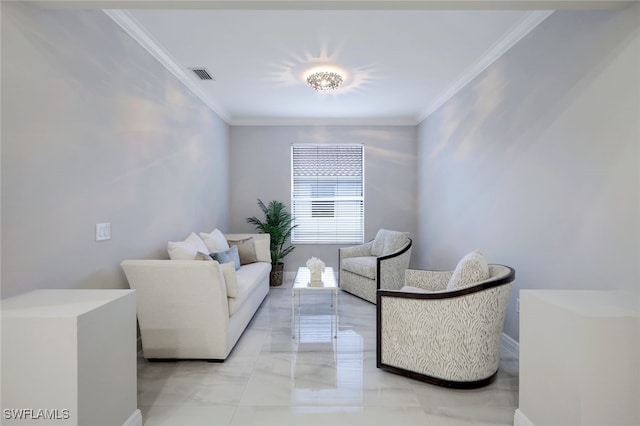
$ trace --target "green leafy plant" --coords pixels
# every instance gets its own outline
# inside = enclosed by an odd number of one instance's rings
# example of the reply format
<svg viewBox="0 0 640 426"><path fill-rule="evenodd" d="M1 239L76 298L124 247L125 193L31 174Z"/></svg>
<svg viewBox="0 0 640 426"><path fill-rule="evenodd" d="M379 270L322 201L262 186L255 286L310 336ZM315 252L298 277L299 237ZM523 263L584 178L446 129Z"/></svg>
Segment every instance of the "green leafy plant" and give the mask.
<svg viewBox="0 0 640 426"><path fill-rule="evenodd" d="M265 220L263 221L254 216L246 219L247 223L253 224L259 232L270 234L270 248L272 265L277 265L281 263L283 258L296 248L292 246L285 247L286 242L290 237L293 229L297 225L292 225L293 219L283 203L275 200L266 205L258 198L257 203L265 216Z"/></svg>

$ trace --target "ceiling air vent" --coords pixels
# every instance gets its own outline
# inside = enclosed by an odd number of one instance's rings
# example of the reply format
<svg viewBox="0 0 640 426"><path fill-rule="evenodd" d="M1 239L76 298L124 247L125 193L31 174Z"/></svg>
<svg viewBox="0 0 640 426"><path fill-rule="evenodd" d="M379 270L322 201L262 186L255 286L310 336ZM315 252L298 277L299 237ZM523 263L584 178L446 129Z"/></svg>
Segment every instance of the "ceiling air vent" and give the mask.
<svg viewBox="0 0 640 426"><path fill-rule="evenodd" d="M202 80L214 80L214 79L205 68L191 68L192 71Z"/></svg>

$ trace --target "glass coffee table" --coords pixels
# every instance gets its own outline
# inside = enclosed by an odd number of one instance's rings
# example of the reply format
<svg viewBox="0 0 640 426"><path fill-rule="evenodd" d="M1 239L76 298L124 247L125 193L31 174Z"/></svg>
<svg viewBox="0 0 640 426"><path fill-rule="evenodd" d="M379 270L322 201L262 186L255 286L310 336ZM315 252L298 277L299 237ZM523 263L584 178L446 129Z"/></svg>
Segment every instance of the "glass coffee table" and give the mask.
<svg viewBox="0 0 640 426"><path fill-rule="evenodd" d="M296 293L298 297L297 304L297 316L300 316L301 292L329 292L331 297L331 306L335 308L331 323L332 329L331 329L333 337L337 339L338 323L338 287L332 267L326 267L322 275L322 279L319 283L310 281L311 275L308 267L300 267L297 272L292 288L292 303L291 301L292 311L291 321L292 327L292 337L295 338L296 314ZM300 318L297 319L298 329L300 326Z"/></svg>

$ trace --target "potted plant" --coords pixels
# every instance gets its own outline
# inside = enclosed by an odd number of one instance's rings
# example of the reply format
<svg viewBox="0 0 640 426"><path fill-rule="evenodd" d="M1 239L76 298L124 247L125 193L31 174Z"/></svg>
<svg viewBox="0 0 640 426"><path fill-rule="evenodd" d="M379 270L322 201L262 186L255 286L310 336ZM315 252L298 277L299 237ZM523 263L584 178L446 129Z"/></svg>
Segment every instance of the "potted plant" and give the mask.
<svg viewBox="0 0 640 426"><path fill-rule="evenodd" d="M295 248L292 246L285 247L285 244L290 237L292 230L297 225L292 225L293 218L287 210L284 204L278 201L271 201L267 206L258 198L257 203L265 216L265 222L254 216L246 219L247 223L253 224L260 233L266 233L270 234L270 248L272 268L270 278L270 286L281 286L283 279L284 264L281 260Z"/></svg>

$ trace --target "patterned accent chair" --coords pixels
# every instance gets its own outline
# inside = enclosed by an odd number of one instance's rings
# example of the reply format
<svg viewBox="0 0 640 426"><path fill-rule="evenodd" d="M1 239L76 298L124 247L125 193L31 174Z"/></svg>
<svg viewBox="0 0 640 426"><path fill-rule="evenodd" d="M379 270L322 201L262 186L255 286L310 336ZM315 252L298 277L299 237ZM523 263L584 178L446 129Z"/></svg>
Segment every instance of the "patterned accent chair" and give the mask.
<svg viewBox="0 0 640 426"><path fill-rule="evenodd" d="M362 245L339 248L339 286L343 290L372 303L376 303L376 290L381 289L399 289L403 286L405 270L408 268L411 254L412 240L408 237L408 233L380 229L374 239Z"/></svg>
<svg viewBox="0 0 640 426"><path fill-rule="evenodd" d="M406 270L405 287L399 291L381 290L377 291L377 368L440 386L464 389L478 388L489 384L495 380L499 363L499 354L506 310L515 277L515 270L507 266L492 264L486 265L488 275L486 279L468 284L462 288L446 290L454 271Z"/></svg>

